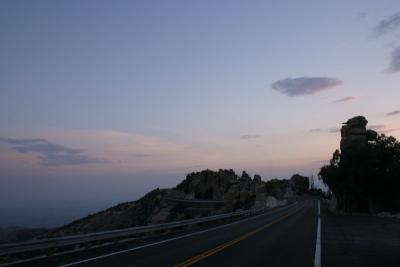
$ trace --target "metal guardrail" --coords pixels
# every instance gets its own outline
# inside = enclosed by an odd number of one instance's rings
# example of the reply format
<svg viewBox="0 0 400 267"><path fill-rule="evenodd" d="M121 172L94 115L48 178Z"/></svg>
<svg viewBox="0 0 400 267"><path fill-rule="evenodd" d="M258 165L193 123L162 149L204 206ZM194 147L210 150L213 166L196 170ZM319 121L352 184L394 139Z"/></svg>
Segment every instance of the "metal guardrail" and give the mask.
<svg viewBox="0 0 400 267"><path fill-rule="evenodd" d="M62 237L41 239L23 242L4 244L0 246L0 256L5 256L14 254L31 252L49 249L54 249L69 246L79 245L97 241L115 239L132 236L136 234L148 233L157 231L173 229L174 228L192 225L240 216L249 216L257 214L265 210L263 207L262 209L248 210L210 216L167 223L150 225L116 230L98 232L86 234L68 236Z"/></svg>

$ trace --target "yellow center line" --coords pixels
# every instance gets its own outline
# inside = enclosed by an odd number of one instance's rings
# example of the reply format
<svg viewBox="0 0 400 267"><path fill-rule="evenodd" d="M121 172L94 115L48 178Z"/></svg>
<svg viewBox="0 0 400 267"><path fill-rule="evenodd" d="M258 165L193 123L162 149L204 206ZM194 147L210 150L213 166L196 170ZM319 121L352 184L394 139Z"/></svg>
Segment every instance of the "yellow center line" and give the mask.
<svg viewBox="0 0 400 267"><path fill-rule="evenodd" d="M292 212L291 212L271 222L256 229L241 236L237 238L220 245L212 249L193 257L183 262L176 265L174 266L177 267L184 267L189 266L204 259L221 251L239 242L248 238L265 229L294 214L303 208L304 207L302 207Z"/></svg>

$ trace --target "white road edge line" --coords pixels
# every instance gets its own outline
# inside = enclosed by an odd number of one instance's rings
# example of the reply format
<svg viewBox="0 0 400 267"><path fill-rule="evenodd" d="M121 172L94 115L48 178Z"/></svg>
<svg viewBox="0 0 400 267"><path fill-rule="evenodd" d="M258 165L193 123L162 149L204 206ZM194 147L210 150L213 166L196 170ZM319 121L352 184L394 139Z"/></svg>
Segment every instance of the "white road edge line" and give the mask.
<svg viewBox="0 0 400 267"><path fill-rule="evenodd" d="M314 267L321 267L321 221L320 216L320 200L318 200L318 215L317 232L316 247L315 252L314 263Z"/></svg>
<svg viewBox="0 0 400 267"><path fill-rule="evenodd" d="M61 265L58 267L65 267L72 266L87 262L120 254L128 252L133 251L152 246L165 243L172 241L177 240L196 235L212 231L223 228L240 223L250 220L252 220L264 215L269 214L268 212L256 216L241 220L227 224L200 231L180 236L148 244L124 250L118 251L100 256L90 258L83 260ZM295 203L281 208L288 208L299 203Z"/></svg>

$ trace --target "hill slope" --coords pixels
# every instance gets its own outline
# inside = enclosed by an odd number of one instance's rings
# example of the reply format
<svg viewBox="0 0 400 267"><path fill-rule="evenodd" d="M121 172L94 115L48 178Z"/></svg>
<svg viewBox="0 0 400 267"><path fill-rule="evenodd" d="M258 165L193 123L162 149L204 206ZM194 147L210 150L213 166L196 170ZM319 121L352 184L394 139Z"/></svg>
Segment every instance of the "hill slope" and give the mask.
<svg viewBox="0 0 400 267"><path fill-rule="evenodd" d="M72 222L51 232L48 236L59 236L117 229L198 217L233 211L239 209L247 209L255 207L271 207L283 204L297 196L308 192L309 184L308 178L296 174L289 180L279 180L275 179L267 182L262 181L260 175L255 175L253 179L244 171L240 177L232 170L221 170L217 171L205 170L204 171L188 174L186 178L174 188L166 189L155 189L136 201L123 203L100 212Z"/></svg>

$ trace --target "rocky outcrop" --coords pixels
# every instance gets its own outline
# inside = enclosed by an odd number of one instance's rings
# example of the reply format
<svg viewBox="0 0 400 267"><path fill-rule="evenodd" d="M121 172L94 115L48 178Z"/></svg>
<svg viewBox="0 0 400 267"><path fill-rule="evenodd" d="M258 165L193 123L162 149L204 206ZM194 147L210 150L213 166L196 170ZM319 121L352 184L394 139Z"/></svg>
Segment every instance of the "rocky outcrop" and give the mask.
<svg viewBox="0 0 400 267"><path fill-rule="evenodd" d="M254 180L244 171L240 177L232 170L220 170L216 172L209 170L205 170L203 171L189 174L184 181L177 185L176 189L186 194L188 198L192 198L202 200L216 200L224 202L224 210L229 211L241 208L248 208L252 206L256 200L260 201L263 197L265 183L263 183L259 175L255 175Z"/></svg>
<svg viewBox="0 0 400 267"><path fill-rule="evenodd" d="M266 183L267 194L274 197L278 199L285 199L294 197L294 196L308 193L309 189L309 181L308 177L303 176L296 174L288 180L284 180L274 179L267 182Z"/></svg>
<svg viewBox="0 0 400 267"><path fill-rule="evenodd" d="M379 135L374 131L366 128L368 121L362 116L358 116L348 120L342 127L341 132L340 153L337 149L334 153L329 165L323 166L320 170L319 175L328 186L333 194L332 201L332 206L336 206L336 209L346 212L377 213L378 212L391 212L395 213L400 211L400 193L399 195L400 181L399 177L400 169L400 142L396 140L393 136Z"/></svg>
<svg viewBox="0 0 400 267"><path fill-rule="evenodd" d="M377 135L376 131L365 129L368 122L364 116L357 116L350 119L344 123L341 129L341 137L340 148L342 153L363 149L367 145L368 141L372 141L376 139Z"/></svg>
<svg viewBox="0 0 400 267"><path fill-rule="evenodd" d="M153 190L137 201L123 203L111 208L71 223L52 232L49 236L57 236L102 231L171 221L205 216L242 209L269 207L269 208L284 204L296 195L308 193L308 178L296 174L289 180L274 180L267 182L262 181L260 175L254 175L253 179L245 171L239 176L232 170L221 170L217 171L205 170L188 174L185 179L174 188Z"/></svg>
<svg viewBox="0 0 400 267"><path fill-rule="evenodd" d="M193 173L187 175L186 179L176 186L176 189L186 194L186 198L197 199L220 200L232 185L238 181L238 177L233 170L220 170L216 172L209 170L204 170L204 171Z"/></svg>

